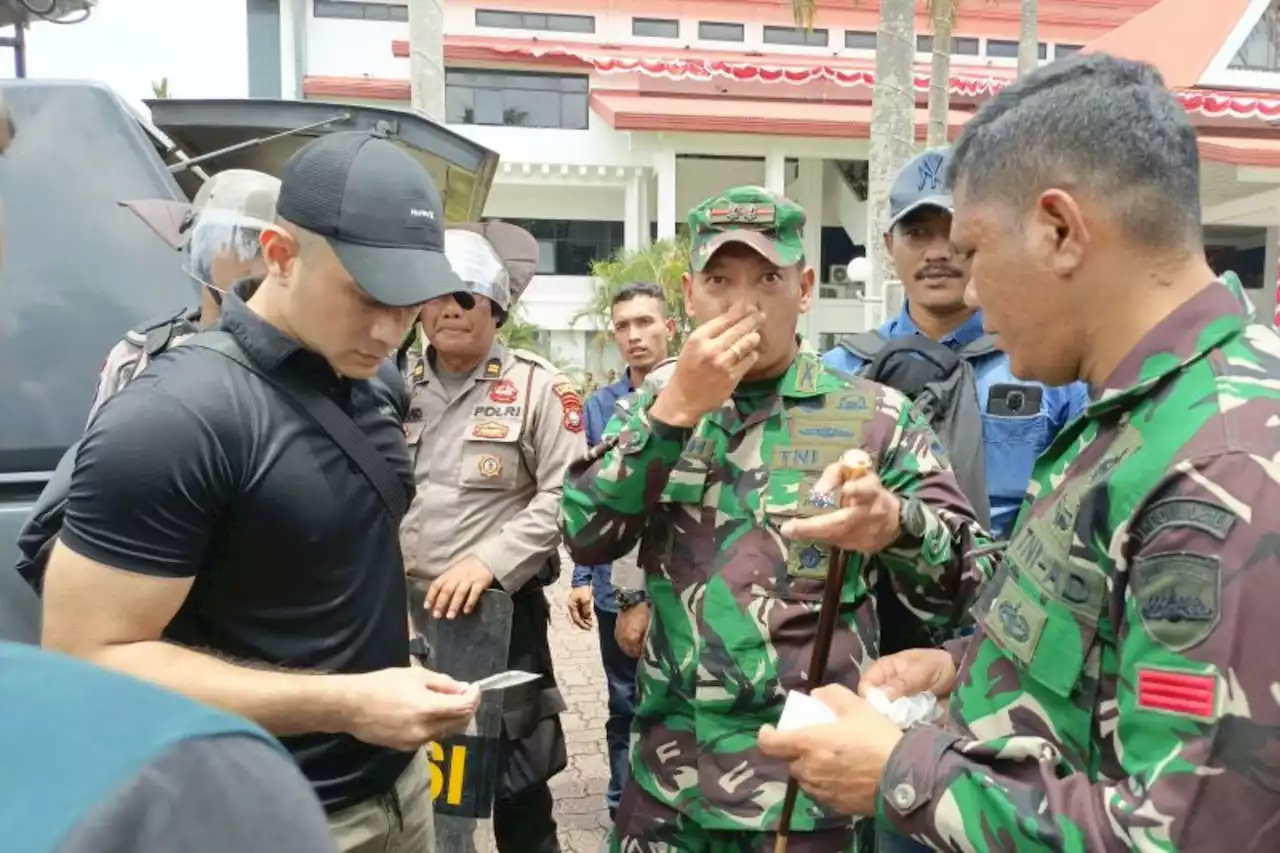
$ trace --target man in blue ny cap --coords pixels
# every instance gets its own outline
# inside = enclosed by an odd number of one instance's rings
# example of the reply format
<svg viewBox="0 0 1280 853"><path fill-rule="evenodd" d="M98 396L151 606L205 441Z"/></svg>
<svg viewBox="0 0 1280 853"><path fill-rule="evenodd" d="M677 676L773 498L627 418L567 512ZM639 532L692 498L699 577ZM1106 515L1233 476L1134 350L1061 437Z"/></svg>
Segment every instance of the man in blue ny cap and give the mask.
<svg viewBox="0 0 1280 853"><path fill-rule="evenodd" d="M884 240L906 295L901 312L878 329L880 336L890 341L920 334L957 351L983 337L982 313L966 305L962 296L970 274L970 259L957 255L950 242L953 201L946 177L950 148L928 150L911 160L897 176L890 193L890 221ZM977 385L992 533L1002 539L1008 536L1022 501L1034 462L1054 436L1088 404L1087 390L1081 383L1054 389L1013 376L1007 355L993 348L970 360ZM837 369L857 374L868 362L842 345L824 355L824 361Z"/></svg>

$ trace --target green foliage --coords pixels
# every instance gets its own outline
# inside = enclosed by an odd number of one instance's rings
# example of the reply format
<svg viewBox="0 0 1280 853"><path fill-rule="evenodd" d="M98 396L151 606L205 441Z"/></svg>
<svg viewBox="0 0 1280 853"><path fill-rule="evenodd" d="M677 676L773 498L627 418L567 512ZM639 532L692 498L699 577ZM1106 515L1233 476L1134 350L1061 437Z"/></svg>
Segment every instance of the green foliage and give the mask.
<svg viewBox="0 0 1280 853"><path fill-rule="evenodd" d="M157 81L152 81L153 96L157 99L170 99L169 79L166 76Z"/></svg>
<svg viewBox="0 0 1280 853"><path fill-rule="evenodd" d="M690 246L687 237L678 237L674 239L660 240L645 248L633 251L623 250L609 260L595 262L591 270L596 284L590 303L574 316L573 323L583 318L594 320L600 330L596 335L595 346L601 349L608 341L612 302L615 295L627 283L638 281L658 284L664 291L669 315L676 320L676 332L671 352L678 351L691 327L684 306L682 277L689 267Z"/></svg>

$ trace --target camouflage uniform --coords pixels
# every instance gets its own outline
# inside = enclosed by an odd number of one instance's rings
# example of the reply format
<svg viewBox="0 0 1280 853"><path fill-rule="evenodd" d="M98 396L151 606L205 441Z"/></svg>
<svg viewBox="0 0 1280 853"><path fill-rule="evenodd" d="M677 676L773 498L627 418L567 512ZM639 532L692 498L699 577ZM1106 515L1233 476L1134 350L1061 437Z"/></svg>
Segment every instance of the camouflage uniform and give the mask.
<svg viewBox="0 0 1280 853"><path fill-rule="evenodd" d="M1272 631L1279 592L1280 493L1280 338L1272 328L1247 323L1230 291L1213 283L1157 326L1121 363L1084 415L1068 426L1040 460L1005 559L975 607L979 631L952 647L960 669L946 727L908 731L890 759L880 785L879 821L942 850L1169 851L1280 850L1280 669Z"/></svg>
<svg viewBox="0 0 1280 853"><path fill-rule="evenodd" d="M658 368L635 394L619 402L599 448L570 470L563 494L563 523L569 551L580 565L611 563L636 548L652 606L652 622L639 668L631 766L632 781L621 799L613 849L758 850L778 824L787 776L786 764L761 755L755 739L760 725L778 722L786 691L805 688L829 554L814 543L785 541L777 529L788 518L813 512L806 499L822 468L852 446L866 449L887 487L911 498L904 513L914 531L871 562L852 554L825 681L855 686L859 671L874 656L878 631L870 589L877 571L889 571L904 602L923 618L946 625L964 608L981 577L964 569L961 555L976 542L972 514L929 427L897 391L834 372L804 346L781 379L741 383L731 399L686 431L652 419L649 410L675 368L671 361ZM737 225L719 215L736 207L769 230L740 232L744 242L795 263L804 254L799 237L805 214L798 206L755 190L704 203L690 215L695 265L702 266ZM801 793L792 823L792 851L835 851L851 846L850 818L829 812Z"/></svg>

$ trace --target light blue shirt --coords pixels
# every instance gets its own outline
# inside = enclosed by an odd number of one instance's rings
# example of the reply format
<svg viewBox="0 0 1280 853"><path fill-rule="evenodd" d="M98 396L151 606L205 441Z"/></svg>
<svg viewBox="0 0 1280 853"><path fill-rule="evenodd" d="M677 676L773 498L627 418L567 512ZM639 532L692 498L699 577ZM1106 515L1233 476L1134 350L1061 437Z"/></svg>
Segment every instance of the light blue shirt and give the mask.
<svg viewBox="0 0 1280 853"><path fill-rule="evenodd" d="M986 464L986 478L991 510L991 532L1002 539L1008 538L1024 497L1034 463L1058 433L1089 404L1087 386L1079 382L1063 387L1050 387L1018 379L1012 374L1008 357L1004 353L996 352L973 360L982 419ZM1003 384L1042 387L1040 411L1018 416L1003 416L988 413L988 404L991 388ZM939 342L956 351L984 335L980 311ZM891 340L921 333L903 305L902 313L879 328L881 335ZM823 355L823 362L846 373L856 373L864 364L863 360L841 346Z"/></svg>

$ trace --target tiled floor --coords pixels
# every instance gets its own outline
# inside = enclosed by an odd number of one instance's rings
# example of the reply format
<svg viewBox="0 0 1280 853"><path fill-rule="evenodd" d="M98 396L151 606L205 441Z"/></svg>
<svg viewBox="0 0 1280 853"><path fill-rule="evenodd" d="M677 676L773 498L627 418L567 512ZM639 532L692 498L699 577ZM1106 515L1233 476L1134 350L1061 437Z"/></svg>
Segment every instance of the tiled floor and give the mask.
<svg viewBox="0 0 1280 853"><path fill-rule="evenodd" d="M608 765L605 738L605 721L607 717L607 696L596 631L579 631L566 616L566 601L569 588L569 572L565 571L560 582L547 591L552 606L551 641L557 677L569 709L562 717L570 765L551 782L556 802L556 816L565 853L597 853L607 837L609 822L604 796L608 780Z"/></svg>

